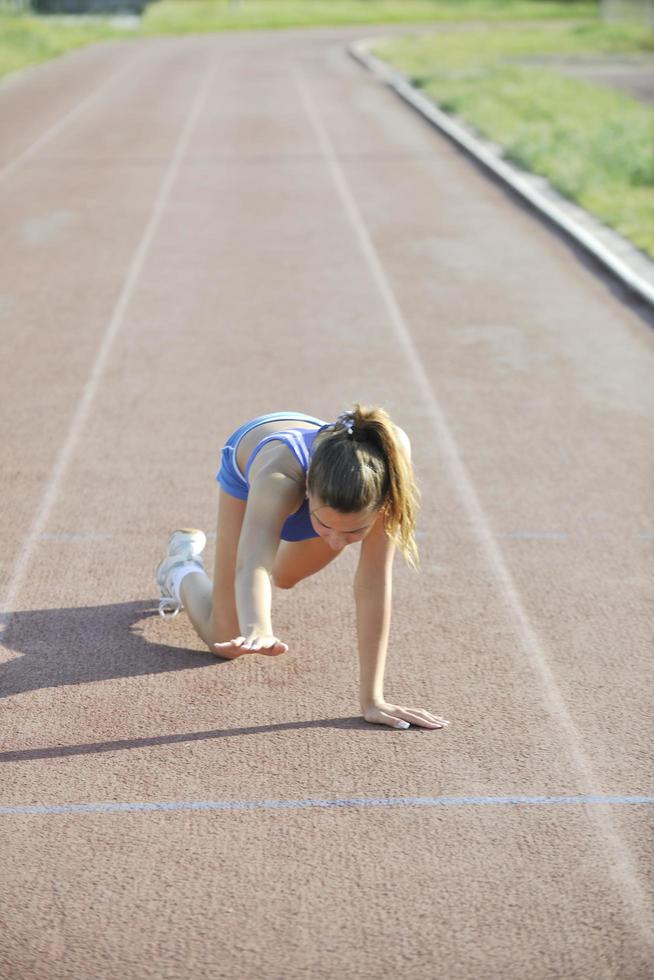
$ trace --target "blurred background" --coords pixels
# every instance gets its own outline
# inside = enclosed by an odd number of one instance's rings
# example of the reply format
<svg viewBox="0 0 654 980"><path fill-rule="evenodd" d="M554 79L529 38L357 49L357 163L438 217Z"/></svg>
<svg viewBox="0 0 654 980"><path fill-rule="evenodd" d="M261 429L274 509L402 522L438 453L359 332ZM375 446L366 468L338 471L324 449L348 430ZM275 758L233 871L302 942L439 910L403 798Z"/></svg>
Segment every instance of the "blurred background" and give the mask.
<svg viewBox="0 0 654 980"><path fill-rule="evenodd" d="M455 114L501 148L506 159L531 172L544 176L558 192L582 207L634 244L645 255L654 258L654 0L0 0L0 78L82 45L110 40L125 43L137 38L248 29L315 28L359 24L364 38L367 25L393 25L392 38L379 40L374 52L408 77L445 111Z"/></svg>

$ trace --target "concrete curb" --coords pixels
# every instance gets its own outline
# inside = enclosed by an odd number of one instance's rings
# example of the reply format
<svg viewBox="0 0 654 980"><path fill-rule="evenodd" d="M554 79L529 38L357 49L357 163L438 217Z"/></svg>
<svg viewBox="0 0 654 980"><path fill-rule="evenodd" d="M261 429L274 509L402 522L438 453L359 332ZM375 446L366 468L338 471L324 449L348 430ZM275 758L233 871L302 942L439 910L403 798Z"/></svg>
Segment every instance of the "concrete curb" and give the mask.
<svg viewBox="0 0 654 980"><path fill-rule="evenodd" d="M460 118L447 114L411 84L407 78L370 53L370 46L384 39L377 37L360 40L349 45L348 54L373 73L440 130L524 199L541 214L582 247L614 275L625 286L654 308L654 263L630 242L610 229L584 210L561 196L551 187L546 179L521 170L502 159L502 148L482 138Z"/></svg>

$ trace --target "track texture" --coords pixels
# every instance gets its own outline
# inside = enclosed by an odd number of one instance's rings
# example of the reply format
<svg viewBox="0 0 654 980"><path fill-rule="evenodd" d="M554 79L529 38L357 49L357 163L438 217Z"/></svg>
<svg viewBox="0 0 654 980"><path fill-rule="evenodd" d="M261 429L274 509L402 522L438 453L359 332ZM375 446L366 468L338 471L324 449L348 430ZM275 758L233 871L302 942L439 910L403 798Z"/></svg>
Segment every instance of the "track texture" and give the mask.
<svg viewBox="0 0 654 980"><path fill-rule="evenodd" d="M43 806L46 812L0 812L1 911L0 972L6 980L41 978L383 978L644 980L652 974L652 804L556 803L553 798L652 796L652 629L646 614L654 523L650 506L654 338L644 312L347 57L352 30L322 30L108 44L76 53L0 87L0 309L3 428L0 679L2 807ZM410 434L423 498L420 575L398 564L386 696L449 717L448 731L391 731L359 719L352 586L354 547L315 578L275 596L274 629L292 647L286 657L219 662L208 656L183 615L170 624L157 618L153 574L170 528L189 524L213 529L217 496L213 479L223 438L252 415L288 408L331 418L354 401L383 404ZM221 803L176 809L50 810L63 805L113 803ZM456 803L421 806L417 798L443 798Z"/></svg>

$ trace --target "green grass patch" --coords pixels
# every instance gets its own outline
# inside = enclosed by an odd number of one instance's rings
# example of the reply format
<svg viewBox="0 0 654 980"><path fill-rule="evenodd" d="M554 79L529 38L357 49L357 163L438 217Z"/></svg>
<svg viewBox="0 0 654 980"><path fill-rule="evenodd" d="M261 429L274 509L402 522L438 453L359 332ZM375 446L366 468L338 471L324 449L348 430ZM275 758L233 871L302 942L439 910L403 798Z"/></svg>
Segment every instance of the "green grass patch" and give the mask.
<svg viewBox="0 0 654 980"><path fill-rule="evenodd" d="M597 4L593 2L555 2L551 0L242 0L238 3L231 3L227 0L162 0L147 7L143 26L148 33L193 33L232 30L386 23L408 23L450 20L493 20L597 17Z"/></svg>
<svg viewBox="0 0 654 980"><path fill-rule="evenodd" d="M161 0L148 5L138 30L128 31L115 28L109 18L90 17L35 16L0 10L0 76L59 55L72 48L104 39L163 34L205 33L214 31L379 23L412 23L456 19L541 19L597 16L597 4L592 2L554 2L550 0L241 0L238 4L225 0Z"/></svg>
<svg viewBox="0 0 654 980"><path fill-rule="evenodd" d="M58 56L73 48L109 38L125 38L125 31L114 29L107 19L95 17L74 18L62 17L42 17L25 14L9 14L0 12L0 76Z"/></svg>
<svg viewBox="0 0 654 980"><path fill-rule="evenodd" d="M654 51L654 35L633 27L615 28L595 24L581 26L541 25L538 31L497 28L490 30L426 36L381 42L375 48L375 53L401 70L443 109L461 116L482 134L503 147L505 157L525 169L545 176L558 191L587 209L654 258L654 110L619 92L557 73L555 67L531 66L520 62L532 57Z"/></svg>

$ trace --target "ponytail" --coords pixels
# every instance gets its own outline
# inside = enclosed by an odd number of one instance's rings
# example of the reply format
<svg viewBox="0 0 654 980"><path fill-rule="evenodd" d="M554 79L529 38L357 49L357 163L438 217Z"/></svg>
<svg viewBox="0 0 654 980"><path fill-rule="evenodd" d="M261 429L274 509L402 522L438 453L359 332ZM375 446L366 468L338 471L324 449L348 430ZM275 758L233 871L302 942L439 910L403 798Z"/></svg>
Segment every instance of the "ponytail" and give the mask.
<svg viewBox="0 0 654 980"><path fill-rule="evenodd" d="M316 495L326 506L343 513L382 508L385 531L396 544L409 565L416 568L419 560L415 539L415 528L419 496L410 459L387 412L381 408L366 408L356 403L352 411L342 413L334 423L318 434L307 480L308 491Z"/></svg>

